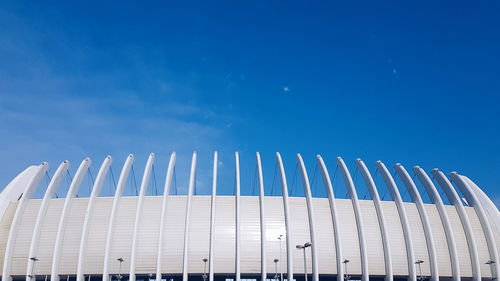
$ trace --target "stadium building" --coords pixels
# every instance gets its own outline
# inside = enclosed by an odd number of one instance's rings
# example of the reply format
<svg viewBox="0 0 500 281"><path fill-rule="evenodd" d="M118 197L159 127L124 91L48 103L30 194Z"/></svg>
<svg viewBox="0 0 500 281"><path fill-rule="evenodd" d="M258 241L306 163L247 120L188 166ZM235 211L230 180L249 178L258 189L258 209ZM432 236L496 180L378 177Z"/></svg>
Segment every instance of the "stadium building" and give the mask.
<svg viewBox="0 0 500 281"><path fill-rule="evenodd" d="M0 264L3 281L35 280L68 281L175 280L244 281L271 280L387 280L495 280L499 275L500 213L488 196L470 179L455 172L446 175L437 168L427 173L417 165L408 171L399 163L390 168L378 160L372 174L361 159L355 161L357 172L369 195L369 199L359 196L352 176L342 158L336 158L336 167L327 167L321 157L317 155L317 174L327 196L312 197L310 177L301 156L297 155L298 173L305 197L290 196L286 173L281 156L277 153L276 185L281 189L281 196L266 196L260 154L256 154L256 184L258 191L255 196L241 196L239 154L235 153L235 196L217 195L218 155L214 153L212 195L195 195L193 191L196 180L197 154L193 153L187 195L171 195L176 156L174 152L170 158L161 196L146 196L153 169L154 155L149 156L136 196L122 196L134 159L132 155L128 156L118 177L114 196L99 196L104 181L109 175L111 156L105 158L93 183L89 197L76 197L91 164L89 157L83 160L74 174L65 199L55 196L70 165L66 160L58 166L43 192L43 198L35 199L34 195L47 177L48 163L29 167L15 178L0 194ZM338 174L348 192L347 198L335 198L333 179L328 169ZM379 193L382 184L391 200L384 200ZM375 174L379 175L380 183L376 184ZM402 199L406 193L412 201Z"/></svg>

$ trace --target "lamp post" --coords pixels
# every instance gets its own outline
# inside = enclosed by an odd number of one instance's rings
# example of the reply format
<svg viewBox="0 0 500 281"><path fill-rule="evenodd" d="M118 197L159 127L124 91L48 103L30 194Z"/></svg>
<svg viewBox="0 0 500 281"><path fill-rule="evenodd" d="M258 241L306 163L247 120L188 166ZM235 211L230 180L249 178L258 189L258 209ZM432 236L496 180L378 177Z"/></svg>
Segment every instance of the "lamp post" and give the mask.
<svg viewBox="0 0 500 281"><path fill-rule="evenodd" d="M35 257L30 257L29 260L33 262L33 265L31 274L28 276L30 279L31 281L34 277L36 281L36 278L34 274L36 260L37 262L39 259Z"/></svg>
<svg viewBox="0 0 500 281"><path fill-rule="evenodd" d="M485 264L489 265L491 269L491 267L494 263L495 265L495 261L491 260L488 260ZM491 280L496 280L497 278L492 275Z"/></svg>
<svg viewBox="0 0 500 281"><path fill-rule="evenodd" d="M279 276L278 273L278 265L279 259L277 258L274 259L275 267L275 274L274 279L277 281L278 281Z"/></svg>
<svg viewBox="0 0 500 281"><path fill-rule="evenodd" d="M282 242L283 234L280 234L278 238L277 238L279 241L279 260L277 261L281 261L282 260ZM283 276L281 262L280 262L279 266L280 276L280 281L283 281Z"/></svg>
<svg viewBox="0 0 500 281"><path fill-rule="evenodd" d="M423 278L421 268L421 264L425 262L422 260L418 260L414 263L418 265L419 269L419 276L418 280L423 281Z"/></svg>
<svg viewBox="0 0 500 281"><path fill-rule="evenodd" d="M311 245L311 243L309 242L307 242L303 245L296 245L296 248L299 250L303 250L304 262L304 280L307 281L307 269L306 252L306 248L310 247Z"/></svg>
<svg viewBox="0 0 500 281"><path fill-rule="evenodd" d="M208 259L207 258L203 258L204 266L204 272L202 276L203 281L206 281L207 279L207 271L206 273L207 263Z"/></svg>
<svg viewBox="0 0 500 281"><path fill-rule="evenodd" d="M122 264L124 261L125 260L121 257L116 260L119 262L119 268L118 275L116 275L117 280L120 281L122 281L120 280L124 277L121 274L121 270Z"/></svg>
<svg viewBox="0 0 500 281"><path fill-rule="evenodd" d="M349 279L350 281L350 275L349 277L347 265L350 261L351 260L345 259L343 262L345 269L345 273L344 280L348 281Z"/></svg>

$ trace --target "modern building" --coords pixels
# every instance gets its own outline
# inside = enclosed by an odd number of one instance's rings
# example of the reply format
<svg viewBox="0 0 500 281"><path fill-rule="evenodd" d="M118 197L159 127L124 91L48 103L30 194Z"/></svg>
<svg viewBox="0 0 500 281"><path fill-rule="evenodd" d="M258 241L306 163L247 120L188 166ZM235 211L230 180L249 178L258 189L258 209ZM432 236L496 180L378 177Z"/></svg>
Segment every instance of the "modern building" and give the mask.
<svg viewBox="0 0 500 281"><path fill-rule="evenodd" d="M342 158L336 158L336 167L327 167L321 157L317 155L317 179L325 189L326 197L313 197L311 193L311 173L307 171L301 156L297 155L299 182L304 191L304 197L291 196L281 156L277 153L276 186L281 188L280 196L266 196L260 155L256 153L256 196L240 196L239 154L235 154L235 196L217 196L217 152L214 156L212 195L194 195L197 155L193 154L187 195L172 195L171 189L176 157L173 152L166 174L162 196L146 196L153 170L154 154L149 156L136 196L122 196L135 157L129 155L116 182L114 197L99 197L111 165L111 157L106 157L95 177L90 197L76 197L92 161L85 158L74 174L65 198L55 196L69 167L67 160L60 164L46 185L42 200L32 197L47 176L48 163L29 167L15 178L0 194L0 262L2 281L21 280L31 281L42 280L101 281L118 280L191 280L254 281L266 279L277 280L333 280L494 280L499 275L500 212L484 192L467 177L454 172L446 175L437 168L427 173L418 166L408 170L398 163L389 169L379 160L371 173L361 159L354 161L359 178L356 183ZM343 183L348 192L347 198L335 198L336 182ZM355 184L366 186L369 200L358 194ZM387 197L380 194L378 190L387 190ZM412 200L402 200L407 194Z"/></svg>

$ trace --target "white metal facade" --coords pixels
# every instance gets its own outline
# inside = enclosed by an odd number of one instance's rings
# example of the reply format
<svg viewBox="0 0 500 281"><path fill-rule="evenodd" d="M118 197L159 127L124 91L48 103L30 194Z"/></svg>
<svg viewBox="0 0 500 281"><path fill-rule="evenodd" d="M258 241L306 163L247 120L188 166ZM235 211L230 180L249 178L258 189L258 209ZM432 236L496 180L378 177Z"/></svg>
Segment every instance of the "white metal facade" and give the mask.
<svg viewBox="0 0 500 281"><path fill-rule="evenodd" d="M107 279L118 273L120 264L116 259L123 258L121 273L134 281L136 276L156 276L157 281L172 275L185 280L198 277L206 271L211 281L220 275L235 279L273 277L276 269L274 259L279 258L279 265L285 277L302 278L304 271L303 253L294 247L311 241L314 245L307 249L307 270L312 280L327 278L343 279L346 273L360 280L379 278L388 281L398 279L416 280L420 273L432 280L489 280L498 276L498 255L500 239L500 214L489 198L467 177L452 172L449 178L436 169L432 171L433 180L419 167L412 168L417 177L413 177L399 164L395 165L395 176L380 161L376 165L393 200L387 201L381 199L371 173L360 159L355 160L372 200L360 199L350 173L341 157L336 160L338 172L347 184L349 199L335 198L331 175L321 157L316 157L328 198L312 197L308 172L301 156L297 156L305 197L290 197L282 157L277 153L278 180L282 187L284 196L264 196L264 185L260 155L256 155L259 196L241 196L239 188L239 155L235 154L236 168L236 196L217 196L217 154L214 155L212 196L193 195L197 155L193 153L188 195L170 195L175 158L175 152L170 159L163 196L145 196L155 155L150 155L145 169L139 196L121 196L133 161L133 155L127 156L114 197L97 197L111 162L111 157L106 157L97 176L90 198L76 198L75 194L91 161L86 158L79 167L66 198L52 198L69 163L63 162L50 183L43 199L30 199L48 167L47 163L30 167L13 180L0 194L0 264L3 281L35 278L57 280L71 277L83 281L89 276ZM401 193L407 188L414 202L402 202ZM442 189L453 206L444 204L438 189ZM456 190L466 198L470 206L464 205ZM424 191L433 203L423 203ZM418 260L424 261L419 267L414 263ZM424 188L417 189L417 179ZM396 186L398 176L402 183Z"/></svg>

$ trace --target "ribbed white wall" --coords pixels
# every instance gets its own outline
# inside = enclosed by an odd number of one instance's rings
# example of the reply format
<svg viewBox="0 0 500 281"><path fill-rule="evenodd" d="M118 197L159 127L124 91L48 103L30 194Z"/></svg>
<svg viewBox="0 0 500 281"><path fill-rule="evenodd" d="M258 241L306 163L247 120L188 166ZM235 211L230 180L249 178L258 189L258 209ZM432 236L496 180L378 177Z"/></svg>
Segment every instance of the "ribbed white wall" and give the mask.
<svg viewBox="0 0 500 281"><path fill-rule="evenodd" d="M424 206L428 214L430 224L435 244L434 247L435 247L438 264L439 272L440 276L444 276L451 277L452 275L451 262L449 250L445 232L438 210L434 204L425 204Z"/></svg>
<svg viewBox="0 0 500 281"><path fill-rule="evenodd" d="M215 233L214 262L214 272L221 273L227 273L234 274L235 270L235 197L231 196L218 196L216 203Z"/></svg>
<svg viewBox="0 0 500 281"><path fill-rule="evenodd" d="M428 253L426 240L422 222L417 208L414 203L404 202L404 206L406 211L412 236L413 248L414 246L415 259L425 261L421 265L422 274L429 277L431 273L430 268L429 257Z"/></svg>
<svg viewBox="0 0 500 281"><path fill-rule="evenodd" d="M460 217L456 209L453 205L445 205L446 210L450 220L451 225L455 239L457 247L457 254L459 258L460 270L462 276L472 276L472 269L470 253L469 253L466 235L461 223Z"/></svg>
<svg viewBox="0 0 500 281"><path fill-rule="evenodd" d="M267 257L268 255L267 263L267 267L269 274L275 273L275 265L273 261L275 258L281 259L278 265L278 269L280 265L283 273L286 273L287 265L286 243L285 241L286 237L285 222L282 197L265 197L265 215L266 227ZM281 243L282 250L280 258L280 242L277 238L281 235L284 237Z"/></svg>
<svg viewBox="0 0 500 281"><path fill-rule="evenodd" d="M384 257L382 237L375 207L373 201L369 200L360 200L359 202L360 204L367 244L368 262L370 275L377 275L381 276L385 275L385 261Z"/></svg>
<svg viewBox="0 0 500 281"><path fill-rule="evenodd" d="M5 210L5 212L3 216L0 221L0 237L3 239L0 239L0 253L5 253L5 252L7 241L6 237L8 237L12 221L18 204L17 202L12 202ZM0 255L0 266L3 265L4 261L4 254Z"/></svg>
<svg viewBox="0 0 500 281"><path fill-rule="evenodd" d="M336 254L333 225L330 208L328 200L321 198L313 198L314 209L316 228L316 235L317 243L322 246L317 248L319 260L319 271L323 274L337 274L336 259Z"/></svg>
<svg viewBox="0 0 500 281"><path fill-rule="evenodd" d="M216 201L214 270L216 274L221 273L234 274L235 240L235 196L218 196ZM182 273L182 261L186 196L171 196L168 201L162 269L165 275ZM142 274L154 273L156 269L156 257L162 196L149 196L144 199L143 218L140 223L138 242L137 273ZM260 234L259 201L257 196L241 196L241 211L242 234L241 239L242 273L260 274ZM189 273L203 273L203 258L208 257L210 221L210 196L193 196L192 201L189 254ZM115 226L111 253L110 274L117 274L119 263L115 260L122 256L125 260L121 272L127 275L133 231L133 220L136 211L138 197L122 197ZM96 200L96 210L90 224L89 240L86 258L85 274L102 274L104 251L107 229L113 197L101 197ZM286 237L282 197L265 197L266 242L267 268L269 276L275 273L274 258L280 258L278 235L285 234L282 242L281 269L286 273ZM316 233L318 242L319 272L323 274L336 274L336 267L334 235L328 200L324 198L314 198ZM63 239L60 272L62 276L76 273L78 247L88 198L74 198ZM338 208L344 257L350 260L348 270L351 275L361 275L359 242L351 199L335 199ZM47 214L48 218L41 229L40 242L35 270L36 275L41 276L50 274L55 235L64 199L51 199ZM14 242L12 266L12 275L24 276L28 259L28 249L37 213L41 200L31 199L21 220L18 234ZM361 200L360 204L366 230L369 261L371 275L384 276L382 240L374 206L372 200ZM382 206L388 225L388 234L391 240L394 276L404 276L408 274L404 237L397 209L393 201L383 201ZM292 221L293 246L309 242L309 226L306 199L301 197L290 197L290 210ZM450 260L444 231L434 204L426 204L436 245L441 276L451 276ZM471 276L471 264L465 235L456 209L452 206L446 206L457 245L462 276ZM427 249L421 221L414 203L405 203L414 241L416 257L427 261ZM475 210L470 207L465 207L473 228L481 260L488 260L488 250L484 234ZM11 203L0 223L0 250L4 248L16 203ZM303 271L302 252L293 248L293 261L298 277ZM487 278L491 274L487 265L481 265L482 274ZM429 275L429 265L422 264L423 275ZM311 272L311 253L308 248L308 271Z"/></svg>
<svg viewBox="0 0 500 281"><path fill-rule="evenodd" d="M488 247L485 235L477 214L473 208L466 208L467 215L468 215L470 220L475 239L478 250L479 260L480 260L481 274L483 278L487 277L491 277L491 270L489 265L485 264L486 261L490 260L490 256L489 254Z"/></svg>
<svg viewBox="0 0 500 281"><path fill-rule="evenodd" d="M361 272L361 265L360 250L358 234L353 206L352 205L352 201L349 199L336 199L337 210L339 215L338 217L340 225L342 226L340 230L340 236L342 240L343 254L344 258L349 260L348 269L348 273L351 275L355 274L360 276Z"/></svg>
<svg viewBox="0 0 500 281"><path fill-rule="evenodd" d="M391 241L391 252L393 263L394 276L408 276L408 263L407 258L406 247L403 230L400 220L399 214L396 206L394 202L390 201L382 201L381 204L386 218L388 223L387 224L389 237Z"/></svg>
<svg viewBox="0 0 500 281"><path fill-rule="evenodd" d="M256 196L242 196L241 201L241 272L259 274L261 269L260 264L261 251L260 244L260 221L259 198Z"/></svg>
<svg viewBox="0 0 500 281"><path fill-rule="evenodd" d="M39 209L41 204L41 200L38 199L34 200L28 200L26 208L24 213L22 216L17 234L14 241L16 247L14 247L13 251L11 267L11 273L14 275L15 272L22 270L26 271L27 264L28 260L29 249L33 232L33 229Z"/></svg>
<svg viewBox="0 0 500 281"><path fill-rule="evenodd" d="M137 250L136 273L139 274L147 274L156 272L156 263L159 232L160 225L161 207L161 199L156 196L146 196L144 199L144 203L141 222L140 220L137 244Z"/></svg>

